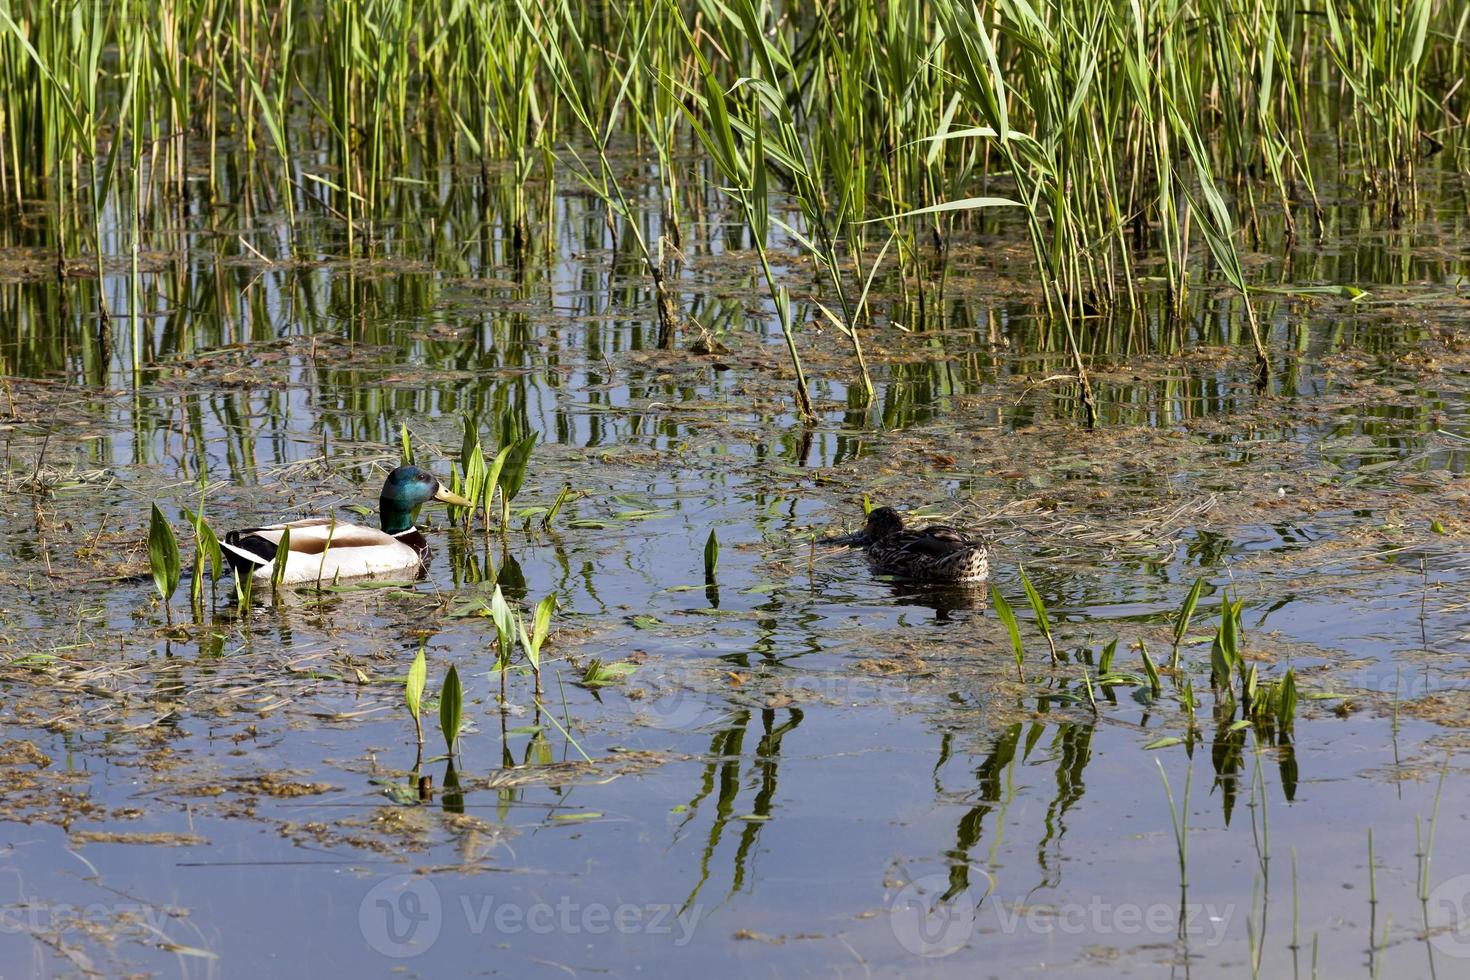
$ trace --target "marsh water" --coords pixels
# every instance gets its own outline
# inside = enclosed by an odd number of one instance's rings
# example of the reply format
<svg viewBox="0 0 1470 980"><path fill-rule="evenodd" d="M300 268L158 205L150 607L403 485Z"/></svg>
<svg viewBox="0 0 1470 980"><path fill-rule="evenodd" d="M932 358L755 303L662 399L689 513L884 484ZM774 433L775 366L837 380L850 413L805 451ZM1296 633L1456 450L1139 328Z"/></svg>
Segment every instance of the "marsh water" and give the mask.
<svg viewBox="0 0 1470 980"><path fill-rule="evenodd" d="M921 324L908 323L889 282L867 341L877 397L863 404L844 338L805 310L800 336L820 419L805 427L793 416L789 372L746 234L712 210L686 230L676 296L691 322L673 351L657 350L653 304L632 254L612 250L604 211L572 186L556 197L553 230L518 272L475 207L474 175L445 173L435 187L403 189L405 216L352 256L331 221L298 223L293 259L279 218L203 209L143 256L136 281L119 248L100 284L114 313L106 325L76 299L100 288L81 263L61 286L44 235L10 240L0 261L7 492L0 534L0 818L0 961L6 973L179 975L1024 976L1055 967L1090 976L1460 976L1465 968L1467 652L1464 583L1467 411L1465 210L1452 194L1405 229L1384 233L1345 189L1321 237L1254 253L1253 276L1287 290L1256 297L1274 356L1264 388L1240 339L1239 299L1204 282L1185 322L1145 314L1090 336L1102 425L1083 430L1066 358L1049 353L1018 230L998 222L950 252L945 289ZM234 601L228 581L194 614L185 580L167 616L149 575L145 539L153 501L172 519L192 563L186 507L221 529L314 514L362 521L408 429L417 459L449 479L469 413L491 448L507 415L539 437L508 530L451 527L442 509L421 514L434 557L421 581ZM983 530L993 541L994 583L1021 618L1025 679L985 590L933 590L874 577L858 553L821 543L861 521L863 498ZM1244 650L1266 680L1294 670L1302 695L1291 733L1253 726L1209 691L1210 648L1223 591L1244 601ZM503 707L486 602L495 583L524 607L558 596L539 711L527 673L510 672ZM430 703L419 750L402 680L422 647L432 700L451 664L464 681L466 733L450 768ZM1198 577L1207 583L1175 669L1151 693L1138 644L1167 665L1176 611ZM1019 583L1023 565L1046 603L1060 652L1054 667ZM1135 330L1180 337L1176 357L1136 356ZM813 281L796 252L779 252L799 298ZM1369 290L1359 301L1299 289L1324 283ZM610 684L586 684L593 663L622 665ZM1085 693L1115 639L1111 682ZM702 555L712 529L721 547L712 584ZM572 498L544 530L539 519L566 486ZM142 285L141 320L124 315L134 281Z"/></svg>

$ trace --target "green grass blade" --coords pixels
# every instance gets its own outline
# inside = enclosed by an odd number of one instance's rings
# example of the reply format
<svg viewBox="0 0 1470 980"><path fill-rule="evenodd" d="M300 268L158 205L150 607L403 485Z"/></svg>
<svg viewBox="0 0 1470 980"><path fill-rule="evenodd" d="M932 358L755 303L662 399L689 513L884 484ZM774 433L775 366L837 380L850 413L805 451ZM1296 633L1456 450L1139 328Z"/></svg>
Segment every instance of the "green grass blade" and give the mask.
<svg viewBox="0 0 1470 980"><path fill-rule="evenodd" d="M989 590L998 617L1005 626L1008 633L1019 675L1024 679L1024 651L1017 620L1009 604L993 583Z"/></svg>
<svg viewBox="0 0 1470 980"><path fill-rule="evenodd" d="M1151 694L1156 697L1161 694L1161 682L1159 673L1145 645L1140 640L1140 652L1144 667L1145 673L1149 681Z"/></svg>
<svg viewBox="0 0 1470 980"><path fill-rule="evenodd" d="M1057 652L1044 602L1028 577L1023 566L1018 566L1023 588L1034 613L1039 630L1048 643L1052 662L1056 663L1058 659Z"/></svg>
<svg viewBox="0 0 1470 980"><path fill-rule="evenodd" d="M552 506L544 516L541 523L543 530L549 529L553 521L569 498L571 493L571 487L568 483L561 490Z"/></svg>
<svg viewBox="0 0 1470 980"><path fill-rule="evenodd" d="M1186 634L1205 584L1205 578L1201 575L1194 582L1176 619L1173 634L1173 646L1177 649Z"/></svg>
<svg viewBox="0 0 1470 980"><path fill-rule="evenodd" d="M271 581L272 595L276 596L283 581L290 554L291 533L288 527L283 532L278 544L275 557L272 563Z"/></svg>

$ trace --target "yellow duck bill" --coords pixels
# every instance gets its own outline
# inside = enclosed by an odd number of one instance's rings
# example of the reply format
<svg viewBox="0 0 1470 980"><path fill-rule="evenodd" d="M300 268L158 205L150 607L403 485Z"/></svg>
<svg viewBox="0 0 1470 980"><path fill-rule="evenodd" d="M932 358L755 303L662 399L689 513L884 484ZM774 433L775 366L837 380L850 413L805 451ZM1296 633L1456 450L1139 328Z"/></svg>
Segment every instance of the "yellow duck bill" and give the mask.
<svg viewBox="0 0 1470 980"><path fill-rule="evenodd" d="M459 495L454 493L448 489L441 483L434 494L434 499L447 504L464 507L473 507L472 502Z"/></svg>

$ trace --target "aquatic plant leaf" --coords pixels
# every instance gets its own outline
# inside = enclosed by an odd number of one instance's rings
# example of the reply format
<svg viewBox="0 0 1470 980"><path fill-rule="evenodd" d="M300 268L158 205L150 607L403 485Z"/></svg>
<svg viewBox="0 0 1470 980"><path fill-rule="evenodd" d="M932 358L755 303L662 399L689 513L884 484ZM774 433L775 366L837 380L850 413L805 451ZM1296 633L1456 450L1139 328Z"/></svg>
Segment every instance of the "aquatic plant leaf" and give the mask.
<svg viewBox="0 0 1470 980"><path fill-rule="evenodd" d="M626 661L606 663L598 659L593 659L587 664L582 676L577 682L582 687L593 688L618 683L637 670L637 665Z"/></svg>
<svg viewBox="0 0 1470 980"><path fill-rule="evenodd" d="M1291 731L1294 727L1294 720L1297 707L1298 697L1297 687L1293 668L1289 668L1281 682L1277 694L1276 716L1278 724L1283 731Z"/></svg>
<svg viewBox="0 0 1470 980"><path fill-rule="evenodd" d="M496 628L498 641L498 656L497 663L501 670L509 666L511 648L516 632L517 617L505 599L499 584L496 584L490 605L490 616Z"/></svg>
<svg viewBox="0 0 1470 980"><path fill-rule="evenodd" d="M424 649L420 647L412 664L409 669L405 684L405 696L408 709L417 726L419 724L422 698L426 685L427 666Z"/></svg>
<svg viewBox="0 0 1470 980"><path fill-rule="evenodd" d="M290 553L291 530L287 527L283 531L277 547L275 558L272 563L271 580L271 586L273 595L278 592L279 588L283 581Z"/></svg>
<svg viewBox="0 0 1470 980"><path fill-rule="evenodd" d="M1099 675L1106 675L1110 673L1112 663L1116 654L1118 639L1114 638L1105 646L1100 656L1098 668Z"/></svg>
<svg viewBox="0 0 1470 980"><path fill-rule="evenodd" d="M462 416L462 439L460 461L461 468L467 473L469 469L469 461L474 451L480 448L479 428L477 419L467 413ZM483 452L481 458L483 462Z"/></svg>
<svg viewBox="0 0 1470 980"><path fill-rule="evenodd" d="M1017 620L1009 604L993 583L990 590L992 601L998 617L1007 629L1018 671L1022 671L1024 662L1024 651Z"/></svg>
<svg viewBox="0 0 1470 980"><path fill-rule="evenodd" d="M517 615L516 628L520 643L533 669L539 671L539 649L534 642L532 636L527 632L524 620Z"/></svg>
<svg viewBox="0 0 1470 980"><path fill-rule="evenodd" d="M1050 627L1049 620L1044 602L1026 574L1024 567L1018 565L1021 581L1029 603L1032 608L1039 629L1048 644L1052 662L1056 664L1057 658L1056 645Z"/></svg>
<svg viewBox="0 0 1470 980"><path fill-rule="evenodd" d="M445 679L440 696L440 728L446 742L447 750L452 756L454 752L462 721L463 694L460 680L455 666L451 665Z"/></svg>
<svg viewBox="0 0 1470 980"><path fill-rule="evenodd" d="M199 606L202 602L204 587L204 560L196 548L196 559L193 563L191 575L190 596L191 606Z"/></svg>
<svg viewBox="0 0 1470 980"><path fill-rule="evenodd" d="M166 605L176 590L181 575L181 560L177 541L171 526L155 502L152 507L148 540L148 550L150 566L155 586Z"/></svg>
<svg viewBox="0 0 1470 980"><path fill-rule="evenodd" d="M536 442L536 436L532 435L518 440L511 445L503 467L498 476L498 481L503 500L507 502L515 498L522 486L525 478L528 463Z"/></svg>
<svg viewBox="0 0 1470 980"><path fill-rule="evenodd" d="M703 555L705 576L707 580L713 581L717 565L719 553L719 544L715 530L711 529L704 547Z"/></svg>
<svg viewBox="0 0 1470 980"><path fill-rule="evenodd" d="M512 450L512 446L508 445L501 448L494 459L487 468L482 487L483 497L478 501L481 507L488 513L493 500L494 492L500 485L501 473Z"/></svg>
<svg viewBox="0 0 1470 980"><path fill-rule="evenodd" d="M570 484L565 484L552 506L545 514L541 522L542 529L549 529L552 522L558 514L571 494L571 488Z"/></svg>
<svg viewBox="0 0 1470 980"><path fill-rule="evenodd" d="M205 518L201 507L198 513L192 512L186 508L182 508L183 515L194 528L196 547L196 561L207 558L210 578L218 578L225 567L222 550L218 537Z"/></svg>
<svg viewBox="0 0 1470 980"><path fill-rule="evenodd" d="M1140 652L1151 693L1157 697L1161 692L1161 681L1157 668L1149 654L1145 645L1140 640Z"/></svg>
<svg viewBox="0 0 1470 980"><path fill-rule="evenodd" d="M1225 687L1229 685L1229 678L1234 669L1242 663L1239 655L1237 607L1233 606L1226 593L1222 593L1221 600L1220 625L1211 651L1212 669L1212 683L1217 687Z"/></svg>
<svg viewBox="0 0 1470 980"><path fill-rule="evenodd" d="M412 465L414 461L409 433L405 422L401 424L400 432L401 452L401 465Z"/></svg>
<svg viewBox="0 0 1470 980"><path fill-rule="evenodd" d="M461 495L473 505L466 508L450 507L451 513L463 512L464 526L468 527L473 518L475 506L479 504L484 494L486 482L486 464L479 445L475 442L464 462L464 485Z"/></svg>
<svg viewBox="0 0 1470 980"><path fill-rule="evenodd" d="M557 604L556 596L552 594L542 598L536 607L532 635L533 642L538 651L549 634L551 618Z"/></svg>
<svg viewBox="0 0 1470 980"><path fill-rule="evenodd" d="M1183 739L1173 736L1166 736L1154 740L1142 746L1144 750L1152 750L1170 747L1174 745L1182 744Z"/></svg>
<svg viewBox="0 0 1470 980"><path fill-rule="evenodd" d="M963 210L977 210L998 207L1025 207L1020 202L1000 197L973 197L944 202L879 218L869 219L861 223L889 222L904 218Z"/></svg>
<svg viewBox="0 0 1470 980"><path fill-rule="evenodd" d="M540 650L549 632L551 617L556 604L555 594L544 597L537 605L534 613L532 628L528 634L523 620L517 615L516 624L521 644L534 670L540 672Z"/></svg>
<svg viewBox="0 0 1470 980"><path fill-rule="evenodd" d="M1211 686L1216 689L1229 687L1231 672L1231 664L1225 652L1224 646L1218 633L1211 647Z"/></svg>
<svg viewBox="0 0 1470 980"><path fill-rule="evenodd" d="M1177 648L1184 639L1205 584L1204 576L1199 576L1192 586L1176 619L1173 635L1173 645Z"/></svg>

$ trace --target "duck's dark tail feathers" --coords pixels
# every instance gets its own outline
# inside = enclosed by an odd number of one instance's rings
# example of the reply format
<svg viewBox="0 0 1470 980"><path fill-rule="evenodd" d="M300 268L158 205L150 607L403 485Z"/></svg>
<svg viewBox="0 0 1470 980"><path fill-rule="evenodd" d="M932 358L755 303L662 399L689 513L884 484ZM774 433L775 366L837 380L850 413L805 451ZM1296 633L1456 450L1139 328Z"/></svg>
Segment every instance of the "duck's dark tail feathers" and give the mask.
<svg viewBox="0 0 1470 980"><path fill-rule="evenodd" d="M231 531L226 533L221 545L224 556L234 573L252 574L256 568L271 564L275 557L278 549L276 544L248 531Z"/></svg>

